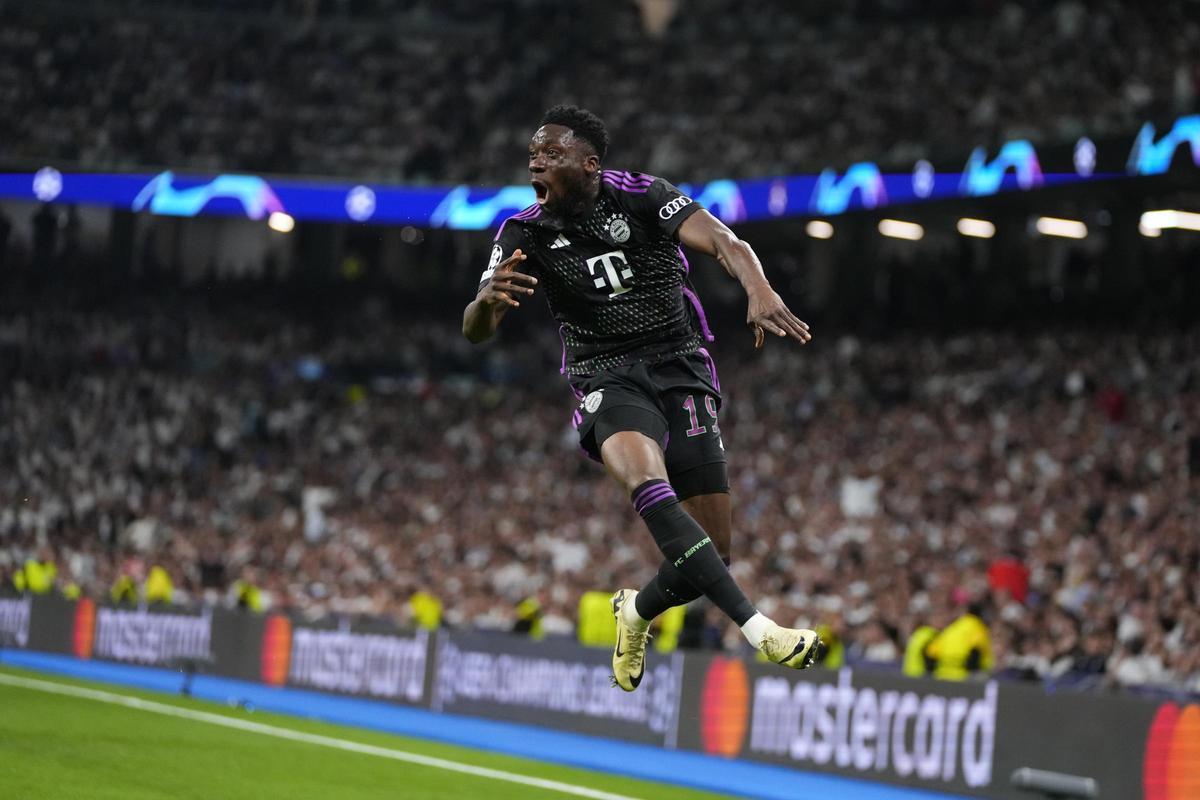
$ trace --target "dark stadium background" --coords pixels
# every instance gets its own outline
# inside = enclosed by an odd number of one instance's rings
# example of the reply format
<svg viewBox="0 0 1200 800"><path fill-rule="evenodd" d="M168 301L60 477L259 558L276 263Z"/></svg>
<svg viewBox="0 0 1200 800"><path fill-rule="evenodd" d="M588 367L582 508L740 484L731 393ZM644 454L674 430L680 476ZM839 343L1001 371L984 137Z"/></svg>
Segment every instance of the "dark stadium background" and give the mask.
<svg viewBox="0 0 1200 800"><path fill-rule="evenodd" d="M820 684L843 665L897 687L934 685L901 669L913 632L973 614L984 623L994 662L944 692L977 700L994 679L1019 720L1040 691L1070 693L1071 725L1128 712L1140 725L1108 779L1150 798L1196 797L1196 729L1160 765L1150 753L1156 708L1197 708L1200 664L1200 232L1145 227L1145 211L1200 212L1200 120L1161 174L1136 174L1130 154L1148 122L1156 137L1200 113L1200 3L818 1L813 4L696 0L593 3L538 0L104 0L0 1L0 171L14 175L256 175L272 181L482 189L527 182L523 149L545 107L571 101L600 113L614 138L605 167L637 169L691 185L839 171L865 161L904 176L921 160L947 174L1015 139L1032 143L1043 171L1073 182L822 215L809 212L737 224L789 306L814 329L811 345L752 347L741 289L715 262L695 255L691 272L715 330L734 498L734 575L780 624L816 625L833 645ZM576 653L584 593L644 583L658 559L652 541L620 492L577 451L555 329L540 299L508 317L496 342L472 347L459 332L495 231L296 219L286 232L224 209L188 218L14 194L0 199L0 598L46 602L47 631L0 625L0 644L81 655L75 603L188 616L215 609L232 626L276 625L406 636L425 628L464 638L504 632L519 653ZM688 610L677 644L722 687L729 658L764 676L733 627L701 600ZM770 761L741 742L699 728L666 745ZM1037 226L1046 216L1084 224L1083 239L1046 235ZM1077 741L1043 765L1089 775ZM916 242L880 234L882 218L922 225ZM708 688L684 668L681 697L702 705ZM953 791L1009 797L999 770L991 788L954 783ZM961 218L992 222L991 239L960 235ZM500 702L486 716L539 724ZM254 662L227 675L272 683ZM1080 167L1080 138L1095 147L1096 163ZM425 683L418 705L442 710ZM893 782L939 788L915 775Z"/></svg>

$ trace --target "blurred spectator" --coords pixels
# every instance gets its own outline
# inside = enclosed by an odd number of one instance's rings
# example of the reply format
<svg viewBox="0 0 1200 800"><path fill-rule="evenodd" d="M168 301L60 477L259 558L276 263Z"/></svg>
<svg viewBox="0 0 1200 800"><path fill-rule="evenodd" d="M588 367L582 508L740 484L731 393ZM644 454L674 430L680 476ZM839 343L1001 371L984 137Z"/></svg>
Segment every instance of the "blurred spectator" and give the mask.
<svg viewBox="0 0 1200 800"><path fill-rule="evenodd" d="M946 680L962 680L979 671L990 671L995 665L989 628L982 618L983 607L974 603L968 610L935 635L924 648L924 653L932 664L933 677Z"/></svg>
<svg viewBox="0 0 1200 800"><path fill-rule="evenodd" d="M577 639L584 646L605 647L612 646L616 638L615 624L610 601L612 595L606 591L593 590L584 592L580 597L578 607Z"/></svg>
<svg viewBox="0 0 1200 800"><path fill-rule="evenodd" d="M1134 133L1142 121L1195 110L1200 27L1191 1L1168 0L1150 5L1116 2L898 3L798 4L775 0L693 0L677 15L668 3L563 4L555 1L436 0L364 5L347 14L343 4L314 3L300 13L280 13L259 3L150 2L42 4L5 1L0 16L0 94L7 110L0 122L0 163L77 165L87 169L153 167L349 176L363 180L466 183L524 181L524 148L542 110L556 102L574 101L599 112L616 132L612 162L688 181L810 171L867 160L908 167L919 158L964 160L969 148L1015 138L1060 142ZM554 30L538 47L511 53L514 31Z"/></svg>
<svg viewBox="0 0 1200 800"><path fill-rule="evenodd" d="M146 602L152 604L171 604L174 594L174 586L168 571L161 566L157 565L150 569L143 588L143 596Z"/></svg>
<svg viewBox="0 0 1200 800"><path fill-rule="evenodd" d="M1022 562L1017 554L1010 553L992 561L988 568L987 575L990 588L994 590L1004 591L1018 603L1023 604L1027 601L1029 585L1029 570Z"/></svg>
<svg viewBox="0 0 1200 800"><path fill-rule="evenodd" d="M417 626L432 631L440 627L443 609L442 603L438 597L427 591L421 590L414 593L409 599L413 619Z"/></svg>
<svg viewBox="0 0 1200 800"><path fill-rule="evenodd" d="M521 336L519 357L503 337L493 348L469 350L452 318L370 313L332 303L301 311L212 284L128 309L112 297L86 311L5 296L0 336L0 570L51 557L59 592L74 584L88 596L134 603L149 565L171 576L174 602L253 606L239 580L257 587L266 605L309 618L364 613L405 624L418 617L409 600L417 586L437 594L442 625L513 630L521 601L536 596L547 635L570 633L611 645L611 588L644 580L657 562L652 542L603 473L574 453L569 391L548 376L557 364L557 336ZM722 414L735 500L733 571L782 623L825 621L835 629L849 663L913 657L913 632L946 627L941 615L955 597L981 598L998 672L1063 681L1076 674L1120 681L1194 685L1200 644L1200 541L1195 534L1200 505L1190 467L1191 420L1200 419L1200 334L1196 330L1099 335L1078 329L969 334L945 340L897 334L885 340L820 340L802 352L782 348L718 359L728 402ZM726 629L699 602L682 612L680 646L720 647ZM1118 384L1126 397L1123 421L1114 426L1095 393ZM987 658L977 641L952 659L964 669ZM871 502L844 502L846 485L870 486ZM306 378L296 365L316 358L322 377ZM594 613L578 613L590 590L599 590ZM348 398L348 385L363 386L361 399Z"/></svg>
<svg viewBox="0 0 1200 800"><path fill-rule="evenodd" d="M516 609L516 620L511 631L519 634L526 635L533 639L540 639L544 637L544 627L542 623L542 612L540 604L536 598L528 597L519 602Z"/></svg>

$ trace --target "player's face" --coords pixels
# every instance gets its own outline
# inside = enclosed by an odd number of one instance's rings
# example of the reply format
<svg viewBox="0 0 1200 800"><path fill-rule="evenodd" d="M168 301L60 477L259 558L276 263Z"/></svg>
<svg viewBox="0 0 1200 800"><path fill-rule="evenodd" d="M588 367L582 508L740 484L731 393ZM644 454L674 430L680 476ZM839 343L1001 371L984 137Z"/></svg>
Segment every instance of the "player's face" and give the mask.
<svg viewBox="0 0 1200 800"><path fill-rule="evenodd" d="M577 138L571 129L560 125L545 125L534 134L529 147L529 170L538 203L552 213L568 213L587 200L589 188L599 167L599 160L586 142Z"/></svg>

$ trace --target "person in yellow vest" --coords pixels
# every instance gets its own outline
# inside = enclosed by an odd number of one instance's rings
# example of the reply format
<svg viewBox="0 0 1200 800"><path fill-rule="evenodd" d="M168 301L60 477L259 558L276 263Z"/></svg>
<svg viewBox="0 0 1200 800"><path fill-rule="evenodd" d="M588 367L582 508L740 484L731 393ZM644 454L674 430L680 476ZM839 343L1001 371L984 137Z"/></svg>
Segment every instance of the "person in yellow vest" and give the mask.
<svg viewBox="0 0 1200 800"><path fill-rule="evenodd" d="M824 650L819 654L817 664L825 668L836 670L845 665L845 643L842 636L844 625L840 614L833 614L828 621L818 625L815 629L820 640L825 646Z"/></svg>
<svg viewBox="0 0 1200 800"><path fill-rule="evenodd" d="M242 578L235 582L234 587L237 607L250 610L255 613L261 613L264 608L262 593L258 586L246 578Z"/></svg>
<svg viewBox="0 0 1200 800"><path fill-rule="evenodd" d="M38 559L31 558L27 560L19 574L23 573L23 591L35 594L47 594L53 589L57 575L57 566L50 557L45 555Z"/></svg>
<svg viewBox="0 0 1200 800"><path fill-rule="evenodd" d="M939 632L939 628L927 624L918 626L909 638L905 650L903 664L903 671L905 675L912 677L920 677L926 675L932 663L927 663L926 648Z"/></svg>
<svg viewBox="0 0 1200 800"><path fill-rule="evenodd" d="M136 584L132 577L128 574L122 573L114 582L110 590L110 598L114 604L136 604L138 601L138 592Z"/></svg>
<svg viewBox="0 0 1200 800"><path fill-rule="evenodd" d="M991 671L994 666L994 660L989 629L982 617L982 606L973 603L968 609L933 638L925 648L925 654L933 663L933 677L948 680L964 680L974 673L980 671Z"/></svg>
<svg viewBox="0 0 1200 800"><path fill-rule="evenodd" d="M166 569L159 565L155 565L148 573L143 589L145 599L148 603L157 604L171 604L174 589L172 580Z"/></svg>
<svg viewBox="0 0 1200 800"><path fill-rule="evenodd" d="M416 626L431 631L439 628L442 614L442 603L436 596L424 590L420 590L411 595L409 603Z"/></svg>
<svg viewBox="0 0 1200 800"><path fill-rule="evenodd" d="M12 583L20 593L28 593L36 595L48 594L54 587L54 580L59 574L59 567L54 562L54 553L48 548L43 547L41 552L34 558L25 559L25 563L17 568L17 575L13 576Z"/></svg>
<svg viewBox="0 0 1200 800"><path fill-rule="evenodd" d="M531 639L540 640L545 636L542 622L543 614L538 600L534 597L530 597L521 601L516 608L516 620L512 629L514 633L528 635Z"/></svg>
<svg viewBox="0 0 1200 800"><path fill-rule="evenodd" d="M612 647L616 641L616 625L611 603L611 593L603 591L587 591L581 596L578 608L578 620L577 633L578 641L585 646L602 647Z"/></svg>

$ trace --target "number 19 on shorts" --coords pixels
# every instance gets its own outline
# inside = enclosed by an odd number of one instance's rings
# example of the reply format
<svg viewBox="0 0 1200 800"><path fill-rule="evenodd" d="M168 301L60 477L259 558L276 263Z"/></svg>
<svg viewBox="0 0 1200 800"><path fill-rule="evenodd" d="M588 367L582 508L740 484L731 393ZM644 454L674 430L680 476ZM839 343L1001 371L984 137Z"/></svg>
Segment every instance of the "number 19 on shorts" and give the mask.
<svg viewBox="0 0 1200 800"><path fill-rule="evenodd" d="M708 432L709 428L700 424L695 396L689 394L683 402L683 408L689 413L690 426L686 433L688 437L698 436ZM711 431L715 434L720 434L717 418L717 408L715 398L710 395L704 395L704 407L711 419Z"/></svg>

